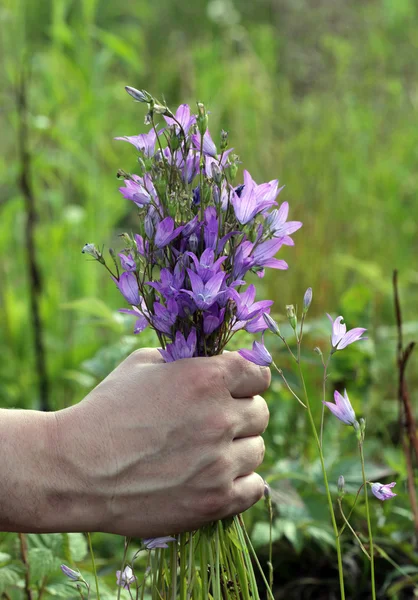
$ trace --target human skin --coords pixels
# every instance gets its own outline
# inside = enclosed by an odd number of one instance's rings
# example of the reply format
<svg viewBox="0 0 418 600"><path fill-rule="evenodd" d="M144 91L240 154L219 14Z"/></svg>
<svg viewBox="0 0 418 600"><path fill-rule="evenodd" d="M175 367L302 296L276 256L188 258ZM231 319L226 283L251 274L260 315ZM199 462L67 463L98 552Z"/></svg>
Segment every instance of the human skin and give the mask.
<svg viewBox="0 0 418 600"><path fill-rule="evenodd" d="M269 387L270 371L247 361L234 352L215 357L186 359L168 364L163 363L157 350L145 349L133 353L77 405L52 413L0 409L0 433L2 452L0 467L0 531L46 532L99 531L146 538L192 530L212 521L245 511L263 496L265 482L255 471L264 458L264 443L261 436L268 423L268 407L260 395Z"/></svg>

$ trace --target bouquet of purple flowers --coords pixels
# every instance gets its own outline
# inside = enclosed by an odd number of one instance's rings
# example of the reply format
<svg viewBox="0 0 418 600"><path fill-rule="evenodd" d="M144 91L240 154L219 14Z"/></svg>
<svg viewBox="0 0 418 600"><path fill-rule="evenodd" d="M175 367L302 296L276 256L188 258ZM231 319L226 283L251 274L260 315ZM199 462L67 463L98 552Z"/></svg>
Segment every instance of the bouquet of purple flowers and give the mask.
<svg viewBox="0 0 418 600"><path fill-rule="evenodd" d="M257 364L276 368L286 386L306 411L318 449L336 543L341 599L345 598L340 538L346 526L351 530L371 564L372 597L376 599L372 537L366 485L378 499L385 500L396 495L391 491L395 483L385 485L366 481L363 451L366 421L357 419L347 394L334 393L335 403L325 402L325 387L329 362L334 353L363 338L364 328L347 329L341 316L332 321L331 348L326 362L318 348L324 370L323 385L323 402L341 422L354 428L360 449L363 483L357 495L364 487L370 546L370 555L350 524L342 508L345 481L340 477L338 504L344 524L338 529L325 467L322 443L323 411L319 434L314 421L301 367L300 353L304 321L312 300L311 287L305 293L299 329L294 306L286 306L288 319L294 334L297 350L295 355L270 315L272 300L256 300L256 285L246 285L245 277L251 272L262 279L266 268L288 269L287 263L275 257L283 245L294 246L292 236L303 224L298 221L288 221L288 202L278 205L277 198L282 189L276 179L258 185L244 169L242 184L234 183L240 159L228 146L228 134L222 130L217 147L209 132L207 112L203 104L197 103L197 114L192 114L189 105L180 105L175 114L145 91L127 87L127 92L137 101L148 106L145 123L152 126L148 133L117 138L133 144L138 154L138 174L131 174L121 170L118 175L124 182L119 192L139 210L138 234L122 234L125 247L118 256L109 248L112 264L108 265L102 253L91 243L82 249L106 267L129 307L119 310L135 317L134 332L139 335L147 326L155 331L161 345L160 352L165 362L222 353L235 333L241 329L252 334L261 333L261 341L254 341L252 349L239 350L243 357ZM144 540L128 565L127 556L130 539L126 540L122 568L117 573L118 599L123 588L142 599L147 587L153 599L170 598L216 600L227 598L250 600L261 598L252 563L259 565L241 514L193 532ZM303 400L292 390L264 344L263 335L267 329L281 338L296 363L304 392ZM147 566L140 582L134 563L141 551L149 552ZM260 567L268 598L273 599L271 545L270 541L269 583ZM63 566L64 573L73 580L88 585L79 573ZM266 501L272 523L271 498L266 484ZM165 119L163 126L155 124L156 116Z"/></svg>
<svg viewBox="0 0 418 600"><path fill-rule="evenodd" d="M243 184L234 184L240 159L228 146L228 134L222 130L218 144L214 143L208 128L208 114L203 104L198 103L196 116L185 103L173 114L166 105L158 102L148 92L126 87L127 93L149 108L144 122L152 126L148 133L117 138L133 144L138 154L138 174L119 171L118 175L124 183L119 192L139 210L138 234L123 234L125 249L117 256L110 250L114 265L108 266L102 253L92 244L87 244L83 250L105 265L129 307L120 310L135 317L134 332L139 334L147 327L154 328L161 346L160 352L166 362L187 358L220 354L236 332L243 329L254 334L268 329L263 315L269 313L273 301L256 299L256 286L244 287L247 274L254 273L263 278L266 268L288 269L287 262L274 257L283 245L295 245L291 236L303 223L288 220L289 204L285 202L278 206L277 198L281 190L278 180L257 184L248 171L244 171ZM188 581L187 597L199 598L218 597L229 581L237 598L259 597L241 518L237 517L229 522L215 524L210 530L181 535L178 548L192 547L193 536L204 550L204 557L200 557L198 574L193 575L188 561L185 573L179 573L180 582ZM272 360L262 343L255 342L253 350L242 350L242 355L265 366ZM172 597L171 575L160 579L159 597ZM220 543L226 544L229 539L230 560L220 563ZM118 576L120 585L126 585L126 572L123 567ZM165 119L162 127L154 122L157 117ZM177 540L169 538L172 542L168 552L172 552Z"/></svg>

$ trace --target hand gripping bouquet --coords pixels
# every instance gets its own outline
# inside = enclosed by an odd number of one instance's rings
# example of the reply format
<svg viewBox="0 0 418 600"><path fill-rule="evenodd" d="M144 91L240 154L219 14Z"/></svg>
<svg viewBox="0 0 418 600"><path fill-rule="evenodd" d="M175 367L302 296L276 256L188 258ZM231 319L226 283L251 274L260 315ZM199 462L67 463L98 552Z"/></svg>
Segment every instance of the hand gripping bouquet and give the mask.
<svg viewBox="0 0 418 600"><path fill-rule="evenodd" d="M90 243L83 249L106 266L129 307L120 310L135 317L134 332L139 334L147 327L154 328L161 346L160 352L166 362L201 356L221 354L236 331L243 329L254 334L262 333L268 327L264 314L269 314L272 300L256 301L256 287L245 283L247 273L255 273L262 278L266 268L287 269L286 261L274 258L282 246L295 244L290 236L303 225L297 221L287 221L289 207L287 201L278 206L277 198L281 190L276 180L258 185L244 169L242 185L233 184L238 168L238 157L228 148L227 132L221 131L219 144L215 144L208 130L208 116L203 104L197 104L197 114L192 114L188 105L180 105L175 114L145 91L126 87L127 93L149 108L144 122L152 127L148 133L117 138L132 143L138 154L138 174L118 173L124 183L119 192L136 206L138 213L138 234L124 234L125 249L117 256L110 250L113 264L109 269L102 254ZM147 575L135 573L135 564L125 562L118 574L119 589L140 590L149 587L152 598L232 598L259 598L251 557L253 552L240 515L195 532L143 541L143 546L150 554ZM271 357L262 342L254 342L253 350L241 350L243 356L261 365L270 365ZM268 596L273 597L266 581ZM157 125L156 118L165 120Z"/></svg>

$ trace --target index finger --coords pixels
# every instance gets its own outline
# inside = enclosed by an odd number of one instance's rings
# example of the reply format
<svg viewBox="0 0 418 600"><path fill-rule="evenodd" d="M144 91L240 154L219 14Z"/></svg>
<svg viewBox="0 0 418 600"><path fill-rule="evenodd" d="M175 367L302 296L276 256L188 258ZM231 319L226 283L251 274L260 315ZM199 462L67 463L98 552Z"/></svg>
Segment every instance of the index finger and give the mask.
<svg viewBox="0 0 418 600"><path fill-rule="evenodd" d="M219 362L219 366L223 373L224 382L232 397L237 398L246 398L260 394L266 391L270 385L271 377L270 369L267 367L261 367L245 359L236 352L229 352L215 357Z"/></svg>

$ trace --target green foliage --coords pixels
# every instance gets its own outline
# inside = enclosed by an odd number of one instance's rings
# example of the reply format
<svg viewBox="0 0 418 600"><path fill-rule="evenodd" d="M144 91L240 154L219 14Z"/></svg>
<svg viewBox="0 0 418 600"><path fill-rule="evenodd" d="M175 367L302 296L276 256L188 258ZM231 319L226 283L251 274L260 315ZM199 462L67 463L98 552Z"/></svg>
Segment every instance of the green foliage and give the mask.
<svg viewBox="0 0 418 600"><path fill-rule="evenodd" d="M279 199L291 202L291 218L303 220L304 228L295 235L296 246L282 251L291 268L258 281L261 296L275 299L274 315L290 344L293 337L284 317L286 303L301 304L304 290L311 285L314 292L304 349L305 373L316 419L320 416L321 369L315 345L326 351L330 328L324 311L344 315L349 326L368 326L370 339L337 355L331 369L327 393L347 387L355 408L367 421L367 476L397 478L399 495L391 505L374 504L374 526L387 553L413 575L418 561L412 545L409 501L405 485L406 465L400 448L395 363L396 340L391 285L392 268L399 268L406 342L418 338L417 303L418 143L416 33L418 25L418 4L412 0L323 1L211 0L115 3L102 0L3 0L0 10L0 123L2 134L0 146L0 396L3 407L39 407L29 296L24 200L19 185L18 122L15 90L23 68L30 70L28 143L32 162L31 176L37 205L36 253L42 273L41 307L52 409L61 409L78 401L135 347L158 344L150 333L132 336L133 321L116 312L124 303L104 269L80 254L86 240L120 249L119 234L136 229L133 207L118 194L117 169L135 170L135 152L113 137L144 132L142 107L127 97L123 89L127 83L162 95L173 108L176 103L202 101L210 108L211 131L215 134L221 126L229 131L230 141L257 182L278 177L286 186ZM275 510L274 534L276 554L299 557L278 575L283 584L294 576L317 576L315 552L328 553L331 545L318 463L304 415L279 378L274 375L269 398L271 421L266 436L267 453L263 473L273 486ZM32 584L37 587L47 575L43 596L71 597L75 587L66 585L57 569L56 557L89 570L84 536L28 536ZM334 481L344 472L348 491L346 501L349 506L361 477L355 443L343 426L325 427L326 460ZM24 579L15 537L9 536L0 543L0 592L13 590L12 600L20 598ZM122 550L122 540L98 535L98 562L102 577L111 591ZM379 580L390 598L409 597L408 580L380 557ZM361 554L347 536L357 597L367 593ZM284 348L268 337L276 361L297 393L300 387ZM247 517L261 551L266 537L265 513L257 506ZM411 397L418 383L416 357L408 369ZM354 527L364 531L364 508L361 502L354 513ZM233 347L250 344L250 337L240 336ZM324 566L323 578L331 577Z"/></svg>

